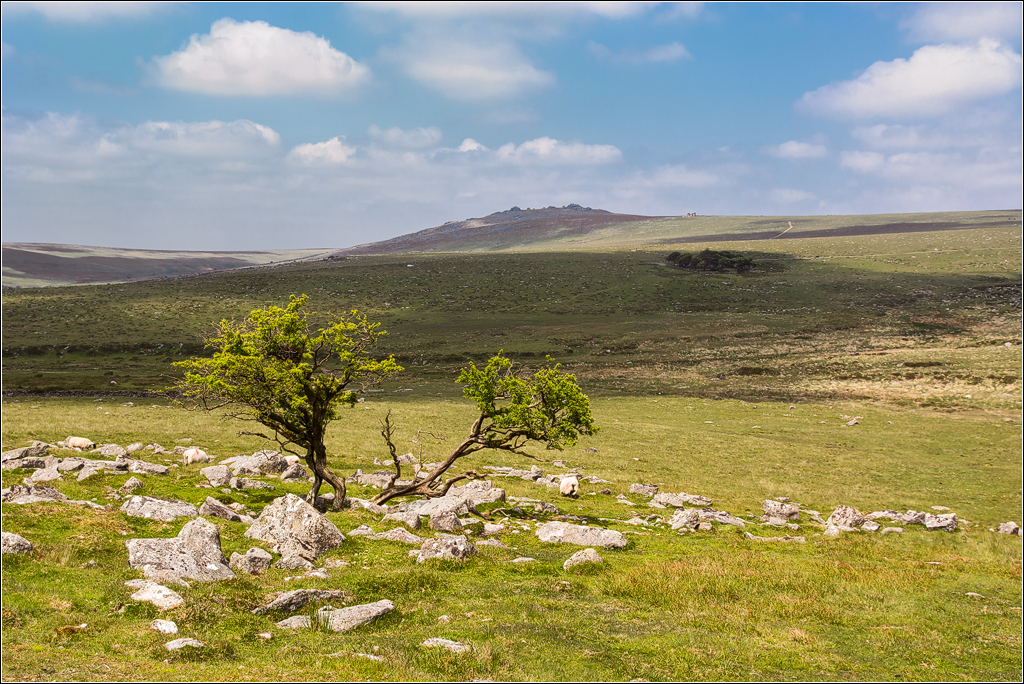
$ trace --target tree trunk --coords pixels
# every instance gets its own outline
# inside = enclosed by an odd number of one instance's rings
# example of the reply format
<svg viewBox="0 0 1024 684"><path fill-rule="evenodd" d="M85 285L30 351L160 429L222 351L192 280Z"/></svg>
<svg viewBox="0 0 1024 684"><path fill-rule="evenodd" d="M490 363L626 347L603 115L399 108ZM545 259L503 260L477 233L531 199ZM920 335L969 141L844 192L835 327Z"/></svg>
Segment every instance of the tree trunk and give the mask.
<svg viewBox="0 0 1024 684"><path fill-rule="evenodd" d="M326 448L321 445L317 445L312 456L307 455L306 460L314 472L314 489L310 493L313 498L311 504L315 502L316 491L324 480L334 488L335 496L331 510L337 511L342 509L346 493L346 485L344 479L339 477L328 468L327 461Z"/></svg>

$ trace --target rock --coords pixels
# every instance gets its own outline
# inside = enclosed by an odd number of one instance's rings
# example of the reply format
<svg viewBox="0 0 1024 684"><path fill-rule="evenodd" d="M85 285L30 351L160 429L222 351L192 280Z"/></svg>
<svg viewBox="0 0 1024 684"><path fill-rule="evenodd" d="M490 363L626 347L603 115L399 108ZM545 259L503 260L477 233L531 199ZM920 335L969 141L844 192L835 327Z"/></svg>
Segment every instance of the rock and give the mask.
<svg viewBox="0 0 1024 684"><path fill-rule="evenodd" d="M711 523L706 521L702 521L696 526L695 530L705 532L710 532L715 531Z"/></svg>
<svg viewBox="0 0 1024 684"><path fill-rule="evenodd" d="M379 489L386 487L394 480L396 474L392 471L380 471L372 473L363 473L362 469L357 469L353 475L346 481L366 486L372 486Z"/></svg>
<svg viewBox="0 0 1024 684"><path fill-rule="evenodd" d="M5 490L1 500L5 503L24 504L45 501L67 501L68 497L53 487L45 486L27 486L16 484Z"/></svg>
<svg viewBox="0 0 1024 684"><path fill-rule="evenodd" d="M770 518L775 517L787 520L799 520L799 506L795 504L773 500L765 500L763 503L763 510L766 518Z"/></svg>
<svg viewBox="0 0 1024 684"><path fill-rule="evenodd" d="M143 488L143 483L138 479L133 476L128 479L117 491L118 494L122 496L127 496L140 489Z"/></svg>
<svg viewBox="0 0 1024 684"><path fill-rule="evenodd" d="M95 445L91 440L81 437L70 436L63 440L66 448L79 449L93 449Z"/></svg>
<svg viewBox="0 0 1024 684"><path fill-rule="evenodd" d="M195 463L207 463L213 461L216 457L207 453L203 450L197 447L188 447L181 450L182 462L185 466ZM175 447L175 452L177 452L180 447Z"/></svg>
<svg viewBox="0 0 1024 684"><path fill-rule="evenodd" d="M178 632L177 624L172 621L160 619L154 619L150 624L151 629L164 634L177 634Z"/></svg>
<svg viewBox="0 0 1024 684"><path fill-rule="evenodd" d="M275 490L274 486L261 481L248 478L238 477L232 477L229 482L229 486L233 489L238 490Z"/></svg>
<svg viewBox="0 0 1024 684"><path fill-rule="evenodd" d="M860 529L867 532L874 532L878 531L882 527L879 523L869 520L862 524Z"/></svg>
<svg viewBox="0 0 1024 684"><path fill-rule="evenodd" d="M863 515L868 520L876 520L881 518L885 518L890 520L902 522L904 515L894 510L885 510L883 511L876 511Z"/></svg>
<svg viewBox="0 0 1024 684"><path fill-rule="evenodd" d="M451 512L457 515L467 515L469 511L467 502L463 497L457 496L447 496L429 499L416 500L401 505L397 512L412 513L422 516L429 517L438 513Z"/></svg>
<svg viewBox="0 0 1024 684"><path fill-rule="evenodd" d="M806 541L805 537L801 536L788 536L788 535L780 537L762 537L753 535L748 532L744 533L745 538L752 541L767 542L788 542L805 543Z"/></svg>
<svg viewBox="0 0 1024 684"><path fill-rule="evenodd" d="M706 507L712 505L712 499L703 496L688 494L684 492L676 493L671 493L665 492L656 494L653 498L651 503L678 508L683 508L688 505L702 507Z"/></svg>
<svg viewBox="0 0 1024 684"><path fill-rule="evenodd" d="M142 570L148 579L182 578L200 581L214 581L235 577L222 553L219 532L216 526L202 518L197 518L185 524L177 537L168 539L131 539L126 542L130 567Z"/></svg>
<svg viewBox="0 0 1024 684"><path fill-rule="evenodd" d="M208 481L211 486L216 487L222 487L228 484L232 477L231 472L227 466L221 465L215 465L202 468L200 472Z"/></svg>
<svg viewBox="0 0 1024 684"><path fill-rule="evenodd" d="M299 610L311 602L333 600L344 601L347 596L345 592L341 590L301 589L282 593L265 606L254 609L250 612L256 615L274 611L290 613Z"/></svg>
<svg viewBox="0 0 1024 684"><path fill-rule="evenodd" d="M505 530L505 526L501 524L496 524L484 522L482 530L482 534L485 536L489 536L499 534Z"/></svg>
<svg viewBox="0 0 1024 684"><path fill-rule="evenodd" d="M142 442L133 442L125 447L127 453L130 454L144 449L144 446Z"/></svg>
<svg viewBox="0 0 1024 684"><path fill-rule="evenodd" d="M278 475L285 472L289 467L288 460L278 452L270 450L261 450L249 456L240 456L232 463L231 468L235 476L251 476Z"/></svg>
<svg viewBox="0 0 1024 684"><path fill-rule="evenodd" d="M886 527L880 531L882 535L893 534L902 534L905 530L901 527Z"/></svg>
<svg viewBox="0 0 1024 684"><path fill-rule="evenodd" d="M94 476L102 473L104 471L101 469L85 467L79 471L77 478L77 482L81 482Z"/></svg>
<svg viewBox="0 0 1024 684"><path fill-rule="evenodd" d="M515 563L521 563L536 562L536 559L531 557L518 557L508 562Z"/></svg>
<svg viewBox="0 0 1024 684"><path fill-rule="evenodd" d="M904 514L902 516L902 522L905 524L919 524L924 525L925 523L926 513L919 511L909 510Z"/></svg>
<svg viewBox="0 0 1024 684"><path fill-rule="evenodd" d="M165 649L172 652L186 648L204 648L205 644L197 639L191 638L181 638L165 643Z"/></svg>
<svg viewBox="0 0 1024 684"><path fill-rule="evenodd" d="M485 539L480 541L476 542L475 546L489 546L501 548L508 549L509 547L500 541L496 539Z"/></svg>
<svg viewBox="0 0 1024 684"><path fill-rule="evenodd" d="M27 540L19 535L4 531L2 534L2 554L27 553L33 551L33 545Z"/></svg>
<svg viewBox="0 0 1024 684"><path fill-rule="evenodd" d="M373 603L360 605L334 610L324 615L327 628L338 633L346 632L371 622L382 616L394 611L396 607L390 600L383 600Z"/></svg>
<svg viewBox="0 0 1024 684"><path fill-rule="evenodd" d="M348 535L349 537L360 536L371 536L376 533L369 526L365 525L360 525L360 526L350 531Z"/></svg>
<svg viewBox="0 0 1024 684"><path fill-rule="evenodd" d="M839 505L833 512L826 521L826 526L830 525L840 527L859 528L864 524L866 520L862 514L856 509L845 505Z"/></svg>
<svg viewBox="0 0 1024 684"><path fill-rule="evenodd" d="M362 509L378 515L388 514L391 510L387 505L378 505L364 499L351 497L346 497L343 503L353 510ZM317 498L319 502L320 497Z"/></svg>
<svg viewBox="0 0 1024 684"><path fill-rule="evenodd" d="M367 538L376 541L391 541L412 544L422 544L424 539L413 534L402 528L396 528L385 532L377 534Z"/></svg>
<svg viewBox="0 0 1024 684"><path fill-rule="evenodd" d="M115 457L126 456L128 453L124 447L116 444L104 444L99 449L100 455L108 457Z"/></svg>
<svg viewBox="0 0 1024 684"><path fill-rule="evenodd" d="M137 495L132 497L121 506L120 510L128 516L165 521L172 521L178 517L184 517L195 518L199 516L199 510L192 504L177 500L169 500Z"/></svg>
<svg viewBox="0 0 1024 684"><path fill-rule="evenodd" d="M166 610L176 608L184 603L183 598L173 590L150 580L132 580L124 583L125 586L138 590L131 595L130 599L141 602L148 602L162 610Z"/></svg>
<svg viewBox="0 0 1024 684"><path fill-rule="evenodd" d="M24 480L26 484L32 485L39 482L53 481L62 479L61 473L57 468L55 464L54 466L40 469Z"/></svg>
<svg viewBox="0 0 1024 684"><path fill-rule="evenodd" d="M535 534L542 542L551 543L566 543L584 546L593 546L611 549L621 549L627 545L627 540L622 534L616 531L599 528L576 525L564 522L554 521L542 525L537 528Z"/></svg>
<svg viewBox="0 0 1024 684"><path fill-rule="evenodd" d="M198 513L202 516L217 517L234 522L242 522L241 515L230 507L211 497L207 497L199 509Z"/></svg>
<svg viewBox="0 0 1024 684"><path fill-rule="evenodd" d="M315 567L311 561L303 556L294 554L282 557L274 566L284 570L311 570Z"/></svg>
<svg viewBox="0 0 1024 684"><path fill-rule="evenodd" d="M505 501L506 497L504 489L494 487L489 481L479 480L474 480L461 487L454 487L448 491L447 497L460 498L465 502L468 507L474 507L483 504L501 501Z"/></svg>
<svg viewBox="0 0 1024 684"><path fill-rule="evenodd" d="M925 522L926 529L930 531L943 531L952 532L957 529L959 522L955 513L948 513L950 514L926 515Z"/></svg>
<svg viewBox="0 0 1024 684"><path fill-rule="evenodd" d="M0 456L0 461L5 462L12 460L19 460L34 457L44 456L49 446L49 445L42 443L30 446L18 448L4 452Z"/></svg>
<svg viewBox="0 0 1024 684"><path fill-rule="evenodd" d="M594 548L586 548L575 553L566 560L563 565L563 569L566 570L577 565L588 563L602 564L603 560Z"/></svg>
<svg viewBox="0 0 1024 684"><path fill-rule="evenodd" d="M424 542L417 557L417 563L422 563L428 560L436 559L453 560L464 560L478 551L465 535L456 535L438 534L436 538Z"/></svg>
<svg viewBox="0 0 1024 684"><path fill-rule="evenodd" d="M462 525L457 515L450 511L430 515L429 524L432 529L449 533L458 533L462 531Z"/></svg>
<svg viewBox="0 0 1024 684"><path fill-rule="evenodd" d="M671 529L676 530L682 528L694 529L699 524L700 520L697 509L678 509L669 521Z"/></svg>
<svg viewBox="0 0 1024 684"><path fill-rule="evenodd" d="M1010 521L999 525L998 533L1003 534L1021 536L1021 528L1014 522Z"/></svg>
<svg viewBox="0 0 1024 684"><path fill-rule="evenodd" d="M2 466L2 470L26 469L39 469L46 468L46 459L38 456L31 456L33 457L15 458L3 461ZM59 472L63 472L58 464L57 468Z"/></svg>
<svg viewBox="0 0 1024 684"><path fill-rule="evenodd" d="M456 654L466 653L472 650L472 646L458 642L443 638L434 637L426 639L422 644L426 648L444 648Z"/></svg>
<svg viewBox="0 0 1024 684"><path fill-rule="evenodd" d="M280 477L281 481L286 482L303 481L307 480L310 476L309 472L300 464L296 463L289 466L281 473Z"/></svg>
<svg viewBox="0 0 1024 684"><path fill-rule="evenodd" d="M229 563L229 567L238 572L253 575L258 575L264 572L269 568L272 561L272 556L264 550L256 547L251 547L244 555L236 553L232 553Z"/></svg>
<svg viewBox="0 0 1024 684"><path fill-rule="evenodd" d="M713 521L722 524L726 524L741 527L745 527L745 523L741 520L724 511L716 510L712 508L704 508L697 511L699 519L703 521Z"/></svg>
<svg viewBox="0 0 1024 684"><path fill-rule="evenodd" d="M310 629L312 626L312 621L310 617L305 615L300 615L287 618L276 623L276 626L281 629Z"/></svg>
<svg viewBox="0 0 1024 684"><path fill-rule="evenodd" d="M657 485L640 483L634 483L630 485L629 494L636 494L651 497L655 496L658 492L659 489Z"/></svg>
<svg viewBox="0 0 1024 684"><path fill-rule="evenodd" d="M293 494L288 494L274 500L263 509L258 519L245 533L246 538L262 540L274 544L273 551L283 556L300 555L315 559L327 552L340 546L346 539L337 527L318 512L303 499Z"/></svg>
<svg viewBox="0 0 1024 684"><path fill-rule="evenodd" d="M389 520L399 522L414 530L420 530L422 527L422 523L419 515L414 513L397 512L384 515L385 522Z"/></svg>

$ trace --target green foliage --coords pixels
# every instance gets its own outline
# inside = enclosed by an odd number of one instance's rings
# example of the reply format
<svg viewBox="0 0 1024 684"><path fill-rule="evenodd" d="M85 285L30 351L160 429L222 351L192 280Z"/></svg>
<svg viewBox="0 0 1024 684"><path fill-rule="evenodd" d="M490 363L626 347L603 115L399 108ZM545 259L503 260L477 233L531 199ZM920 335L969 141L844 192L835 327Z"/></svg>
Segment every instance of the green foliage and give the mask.
<svg viewBox="0 0 1024 684"><path fill-rule="evenodd" d="M514 372L512 361L498 352L482 370L472 364L461 372L456 382L467 384L463 395L474 400L480 412L481 437L486 440L487 448L518 448L530 440L544 443L548 449L562 449L576 444L580 435L594 435L598 429L593 420L588 399L577 383L574 375L561 372L560 364L550 365L526 378Z"/></svg>
<svg viewBox="0 0 1024 684"><path fill-rule="evenodd" d="M668 255L667 260L679 267L692 270L700 270L720 272L730 270L735 270L739 273L749 272L754 265L753 258L745 256L738 252L726 250L718 251L706 249L697 254L674 252Z"/></svg>

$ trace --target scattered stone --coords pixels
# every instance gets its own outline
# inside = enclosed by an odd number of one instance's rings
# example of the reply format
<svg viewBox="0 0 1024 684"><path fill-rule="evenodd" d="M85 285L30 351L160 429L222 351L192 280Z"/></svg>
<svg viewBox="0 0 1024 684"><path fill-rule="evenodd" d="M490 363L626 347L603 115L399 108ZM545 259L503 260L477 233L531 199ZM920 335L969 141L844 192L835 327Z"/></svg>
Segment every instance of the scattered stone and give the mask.
<svg viewBox="0 0 1024 684"><path fill-rule="evenodd" d="M268 475L280 475L289 469L290 465L286 457L275 451L269 450L261 450L249 456L238 456L231 465L232 472L236 476L252 476L256 477Z"/></svg>
<svg viewBox="0 0 1024 684"><path fill-rule="evenodd" d="M142 518L166 521L172 521L178 517L197 518L200 514L198 509L192 504L183 501L163 499L137 495L132 497L121 506L120 510L127 515Z"/></svg>
<svg viewBox="0 0 1024 684"><path fill-rule="evenodd" d="M1021 528L1014 522L1010 521L999 525L998 533L1003 534L1021 536Z"/></svg>
<svg viewBox="0 0 1024 684"><path fill-rule="evenodd" d="M385 532L373 535L367 538L376 541L389 541L412 544L422 544L424 540L408 531L404 528L396 528Z"/></svg>
<svg viewBox="0 0 1024 684"><path fill-rule="evenodd" d="M875 532L882 528L880 524L874 521L867 521L859 528L862 530L868 532Z"/></svg>
<svg viewBox="0 0 1024 684"><path fill-rule="evenodd" d="M417 556L417 563L422 563L428 560L436 559L451 560L463 560L476 553L478 549L463 535L438 534L436 538L424 542Z"/></svg>
<svg viewBox="0 0 1024 684"><path fill-rule="evenodd" d="M620 533L616 531L599 528L578 525L557 521L540 525L535 532L540 541L548 543L567 543L582 546L593 546L612 549L624 548L627 544L626 538Z"/></svg>
<svg viewBox="0 0 1024 684"><path fill-rule="evenodd" d="M806 541L805 537L801 536L790 536L788 535L780 537L762 537L753 535L748 532L744 532L745 538L752 541L767 542L788 542L805 543Z"/></svg>
<svg viewBox="0 0 1024 684"><path fill-rule="evenodd" d="M183 598L173 590L150 580L139 579L125 582L124 585L138 590L129 597L136 601L150 603L162 610L174 609L184 603Z"/></svg>
<svg viewBox="0 0 1024 684"><path fill-rule="evenodd" d="M244 555L233 552L229 561L229 567L238 572L253 575L258 575L264 572L269 568L272 561L272 556L264 550L256 547L251 547Z"/></svg>
<svg viewBox="0 0 1024 684"><path fill-rule="evenodd" d="M505 525L499 524L490 523L484 522L482 529L482 534L485 536L489 536L501 533L506 530Z"/></svg>
<svg viewBox="0 0 1024 684"><path fill-rule="evenodd" d="M864 516L856 509L845 505L839 505L833 512L826 521L826 526L830 525L838 527L858 528L862 526L866 520Z"/></svg>
<svg viewBox="0 0 1024 684"><path fill-rule="evenodd" d="M931 509L937 511L942 512L952 510L948 507L944 506L932 506Z"/></svg>
<svg viewBox="0 0 1024 684"><path fill-rule="evenodd" d="M603 560L596 550L592 548L586 548L575 553L566 560L563 565L563 569L567 570L572 567L587 563L602 564Z"/></svg>
<svg viewBox="0 0 1024 684"><path fill-rule="evenodd" d="M128 454L127 450L122 446L115 444L104 444L99 449L99 454L108 457L116 457L127 456Z"/></svg>
<svg viewBox="0 0 1024 684"><path fill-rule="evenodd" d="M610 489L605 488L605 489L600 490L596 493L598 494L607 495L611 495L612 493Z"/></svg>
<svg viewBox="0 0 1024 684"><path fill-rule="evenodd" d="M57 480L62 480L61 472L57 469L56 464L52 466L37 470L30 476L23 481L30 486L40 482L45 482Z"/></svg>
<svg viewBox="0 0 1024 684"><path fill-rule="evenodd" d="M145 446L140 442L133 442L125 447L126 452L129 454L142 450Z"/></svg>
<svg viewBox="0 0 1024 684"><path fill-rule="evenodd" d="M496 539L485 539L480 541L476 542L475 546L489 546L501 548L508 549L509 547L500 541Z"/></svg>
<svg viewBox="0 0 1024 684"><path fill-rule="evenodd" d="M375 504L365 499L345 497L344 504L353 510L358 509L363 509L375 514L389 514L391 509L388 506ZM319 502L320 497L317 498Z"/></svg>
<svg viewBox="0 0 1024 684"><path fill-rule="evenodd" d="M699 524L700 520L698 510L693 508L689 509L678 509L669 521L670 528L676 530L682 528L693 529Z"/></svg>
<svg viewBox="0 0 1024 684"><path fill-rule="evenodd" d="M45 486L27 486L18 484L14 484L9 488L4 490L2 497L3 503L24 504L46 501L67 501L68 497L53 487Z"/></svg>
<svg viewBox="0 0 1024 684"><path fill-rule="evenodd" d="M235 577L222 553L219 532L217 526L201 518L197 518L185 524L177 537L168 539L133 539L126 541L129 558L129 564L132 568L141 569L147 578L157 580L169 578L181 578L208 581L227 579Z"/></svg>
<svg viewBox="0 0 1024 684"><path fill-rule="evenodd" d="M165 648L169 651L175 651L183 649L187 647L192 648L204 648L205 644L197 639L191 638L180 638L166 643Z"/></svg>
<svg viewBox="0 0 1024 684"><path fill-rule="evenodd" d="M411 513L428 517L438 513L451 512L457 515L467 515L469 511L467 500L460 496L447 496L413 501L401 505L397 512Z"/></svg>
<svg viewBox="0 0 1024 684"><path fill-rule="evenodd" d="M919 524L924 525L927 513L919 511L909 510L904 514L902 516L902 522L905 524Z"/></svg>
<svg viewBox="0 0 1024 684"><path fill-rule="evenodd" d="M715 531L711 523L706 521L702 521L696 526L695 530L705 532L710 532Z"/></svg>
<svg viewBox="0 0 1024 684"><path fill-rule="evenodd" d="M271 484L249 478L239 477L232 477L229 481L229 485L232 489L239 490L273 490L276 488Z"/></svg>
<svg viewBox="0 0 1024 684"><path fill-rule="evenodd" d="M902 534L905 530L901 527L886 527L881 530L881 535L894 534Z"/></svg>
<svg viewBox="0 0 1024 684"><path fill-rule="evenodd" d="M674 493L665 492L656 494L653 498L651 503L659 504L663 506L670 506L676 508L683 508L688 505L702 507L707 507L712 505L712 499L699 495L692 495L684 492Z"/></svg>
<svg viewBox="0 0 1024 684"><path fill-rule="evenodd" d="M412 530L420 530L422 527L422 523L419 515L411 512L397 512L384 515L384 521L391 520L404 524Z"/></svg>
<svg viewBox="0 0 1024 684"><path fill-rule="evenodd" d="M117 491L117 493L122 496L127 496L140 489L143 488L143 484L140 480L133 476L132 475Z"/></svg>
<svg viewBox="0 0 1024 684"><path fill-rule="evenodd" d="M213 517L217 517L234 522L241 522L242 518L240 514L231 508L217 500L211 497L207 497L199 509L199 515Z"/></svg>
<svg viewBox="0 0 1024 684"><path fill-rule="evenodd" d="M515 563L522 563L535 562L537 559L531 557L518 557L508 562Z"/></svg>
<svg viewBox="0 0 1024 684"><path fill-rule="evenodd" d="M350 531L348 535L349 537L366 536L371 536L375 534L373 530L368 526L364 524Z"/></svg>
<svg viewBox="0 0 1024 684"><path fill-rule="evenodd" d="M327 628L338 633L346 632L371 622L382 616L394 611L396 606L389 600L382 600L377 602L334 610L325 614Z"/></svg>
<svg viewBox="0 0 1024 684"><path fill-rule="evenodd" d="M346 480L349 482L366 486L370 486L381 489L390 485L393 481L395 477L395 472L391 471L380 471L372 473L364 473L361 469L357 469L353 475Z"/></svg>
<svg viewBox="0 0 1024 684"><path fill-rule="evenodd" d="M300 463L296 463L289 466L281 473L280 478L282 482L294 482L307 480L310 476L309 472Z"/></svg>
<svg viewBox="0 0 1024 684"><path fill-rule="evenodd" d="M726 524L741 527L745 527L745 523L741 520L724 511L716 510L712 508L703 508L697 510L700 521L713 521L722 524Z"/></svg>
<svg viewBox="0 0 1024 684"><path fill-rule="evenodd" d="M265 606L255 608L251 612L256 615L274 611L290 613L299 610L312 602L331 600L345 601L347 594L342 590L300 589L282 593Z"/></svg>
<svg viewBox="0 0 1024 684"><path fill-rule="evenodd" d="M869 513L864 516L867 520L876 520L880 518L885 518L894 521L903 521L903 515L897 511L889 509L891 510L877 511Z"/></svg>
<svg viewBox="0 0 1024 684"><path fill-rule="evenodd" d="M779 518L786 520L799 520L799 506L795 504L773 500L765 500L763 503L764 519Z"/></svg>
<svg viewBox="0 0 1024 684"><path fill-rule="evenodd" d="M457 515L449 510L431 515L429 524L432 529L449 533L458 533L462 531L462 525Z"/></svg>
<svg viewBox="0 0 1024 684"><path fill-rule="evenodd" d="M150 623L150 627L156 631L165 634L177 634L178 632L177 624L172 621L160 619L155 619Z"/></svg>
<svg viewBox="0 0 1024 684"><path fill-rule="evenodd" d="M305 555L315 559L345 542L345 537L335 525L319 513L303 499L293 494L288 494L274 500L265 507L256 521L245 533L246 538L262 540L274 544L273 551L283 556L298 555Z"/></svg>
<svg viewBox="0 0 1024 684"><path fill-rule="evenodd" d="M932 515L928 514L925 518L925 526L928 531L943 531L952 532L957 529L959 522L955 513Z"/></svg>
<svg viewBox="0 0 1024 684"><path fill-rule="evenodd" d="M2 532L2 554L27 553L33 551L33 545L27 540L19 535L8 532Z"/></svg>
<svg viewBox="0 0 1024 684"><path fill-rule="evenodd" d="M278 560L274 567L285 570L312 570L314 566L313 562L307 558L301 555L294 554L285 556Z"/></svg>
<svg viewBox="0 0 1024 684"><path fill-rule="evenodd" d="M637 494L645 496L652 497L658 494L658 486L653 484L635 483L630 485L629 494Z"/></svg>
<svg viewBox="0 0 1024 684"><path fill-rule="evenodd" d="M312 626L312 621L310 617L305 615L300 615L287 618L276 623L276 626L281 629L290 629L294 630L301 629L310 629Z"/></svg>
<svg viewBox="0 0 1024 684"><path fill-rule="evenodd" d="M472 650L472 647L466 644L449 640L444 638L435 638L427 638L422 644L424 647L433 648L444 648L456 654L466 653Z"/></svg>
<svg viewBox="0 0 1024 684"><path fill-rule="evenodd" d="M211 486L216 487L222 487L228 484L231 479L231 472L227 466L223 465L215 465L203 468L199 471L208 481Z"/></svg>

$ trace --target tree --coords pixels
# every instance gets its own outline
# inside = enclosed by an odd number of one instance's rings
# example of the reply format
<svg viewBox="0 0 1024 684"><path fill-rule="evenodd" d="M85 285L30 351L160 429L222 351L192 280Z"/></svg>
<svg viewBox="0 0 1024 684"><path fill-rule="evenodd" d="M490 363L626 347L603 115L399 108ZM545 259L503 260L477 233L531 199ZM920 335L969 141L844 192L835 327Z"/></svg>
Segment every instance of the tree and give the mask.
<svg viewBox="0 0 1024 684"><path fill-rule="evenodd" d="M201 408L211 410L227 407L231 417L258 422L274 431L273 438L285 452L300 455L288 445L298 446L315 479L307 500L313 504L324 480L335 489L334 510L341 509L345 495L345 482L328 468L325 441L326 429L343 404L354 405L358 395L347 387L358 381L367 386L403 369L392 358L373 360L368 354L384 331L355 310L323 328L314 329L308 312L304 311L308 296L292 296L284 309L275 306L253 310L241 324L222 319L215 334L205 339L206 346L216 350L211 358L195 357L173 364L186 372L175 388ZM271 439L266 433L245 433Z"/></svg>
<svg viewBox="0 0 1024 684"><path fill-rule="evenodd" d="M593 420L588 399L576 382L575 376L561 371L559 365L548 366L530 375L514 369L512 361L498 352L482 370L471 364L460 373L456 382L465 384L464 395L475 402L479 413L472 425L468 436L436 467L423 478L409 483L397 484L401 471L401 463L391 437L395 431L388 415L382 422L381 434L390 451L395 468L391 481L374 500L378 505L398 496L418 495L430 498L444 496L455 482L482 476L474 471L467 471L446 480L441 479L459 459L484 449L504 450L537 459L522 449L531 442L543 444L547 449L562 449L576 444L580 435L592 435L599 431Z"/></svg>

